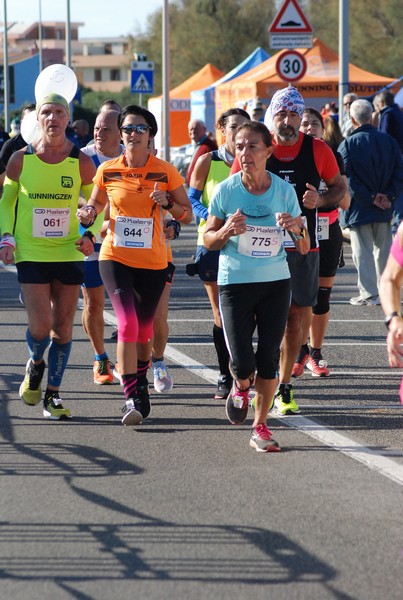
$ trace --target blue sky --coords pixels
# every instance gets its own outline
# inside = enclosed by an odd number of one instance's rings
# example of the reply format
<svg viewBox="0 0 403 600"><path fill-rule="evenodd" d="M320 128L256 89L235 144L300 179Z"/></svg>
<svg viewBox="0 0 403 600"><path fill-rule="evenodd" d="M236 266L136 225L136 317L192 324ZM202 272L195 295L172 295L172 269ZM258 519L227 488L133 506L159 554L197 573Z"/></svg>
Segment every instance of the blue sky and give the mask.
<svg viewBox="0 0 403 600"><path fill-rule="evenodd" d="M85 26L79 29L79 37L114 37L134 33L139 29L144 30L148 15L163 7L163 0L119 0L115 3L111 0L70 0L70 15L71 21L84 22ZM7 0L7 22L18 21L30 22L39 20L39 7L41 3L42 21L65 21L67 11L67 0ZM0 21L4 21L4 2L0 4Z"/></svg>

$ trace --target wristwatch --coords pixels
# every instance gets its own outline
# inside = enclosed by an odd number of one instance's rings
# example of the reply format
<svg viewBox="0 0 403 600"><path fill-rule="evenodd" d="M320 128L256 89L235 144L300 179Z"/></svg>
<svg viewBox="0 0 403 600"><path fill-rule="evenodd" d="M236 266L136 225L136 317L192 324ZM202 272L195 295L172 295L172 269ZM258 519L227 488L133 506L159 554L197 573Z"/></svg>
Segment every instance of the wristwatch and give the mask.
<svg viewBox="0 0 403 600"><path fill-rule="evenodd" d="M301 226L300 231L298 234L294 233L293 234L296 240L305 239L306 235L306 231L304 227L302 227Z"/></svg>
<svg viewBox="0 0 403 600"><path fill-rule="evenodd" d="M398 312L396 311L394 311L388 315L384 320L385 325L389 330L390 324L391 322L394 317L401 317L402 315Z"/></svg>
<svg viewBox="0 0 403 600"><path fill-rule="evenodd" d="M95 247L96 239L96 238L92 232L88 231L86 231L83 235L82 237L87 237L92 243Z"/></svg>

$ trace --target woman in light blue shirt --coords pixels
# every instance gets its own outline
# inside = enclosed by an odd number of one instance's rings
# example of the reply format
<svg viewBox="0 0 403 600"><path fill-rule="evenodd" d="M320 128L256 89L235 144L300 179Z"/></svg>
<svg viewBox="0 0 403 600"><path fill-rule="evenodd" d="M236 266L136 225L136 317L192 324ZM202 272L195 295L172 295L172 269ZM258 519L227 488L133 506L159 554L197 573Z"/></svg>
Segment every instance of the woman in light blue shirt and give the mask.
<svg viewBox="0 0 403 600"><path fill-rule="evenodd" d="M204 244L208 250L220 250L218 280L220 299L220 308L225 335L230 355L230 368L235 381L226 403L227 416L232 424L242 424L247 417L250 386L256 383L255 414L250 442L250 446L261 452L280 451L279 446L266 426L267 415L271 407L278 382L278 367L281 341L285 330L290 300L290 275L283 243L294 244L297 250L304 254L308 252L310 243L308 234L302 219L296 193L291 185L266 170L266 162L274 150L270 133L263 123L250 121L240 125L236 135L236 155L242 170L216 186L212 199L204 237ZM252 337L256 326L258 330L257 351L253 347Z"/></svg>

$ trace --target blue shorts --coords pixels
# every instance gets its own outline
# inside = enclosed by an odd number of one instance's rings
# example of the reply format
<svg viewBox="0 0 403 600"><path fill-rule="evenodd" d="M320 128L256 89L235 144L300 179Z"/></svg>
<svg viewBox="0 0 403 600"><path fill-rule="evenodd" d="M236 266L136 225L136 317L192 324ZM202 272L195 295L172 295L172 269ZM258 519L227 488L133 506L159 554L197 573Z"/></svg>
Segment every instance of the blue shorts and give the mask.
<svg viewBox="0 0 403 600"><path fill-rule="evenodd" d="M84 259L85 278L82 286L86 288L93 288L98 287L103 285L103 282L99 272L99 254L101 247L101 243L96 243L94 247L94 252L88 257Z"/></svg>
<svg viewBox="0 0 403 600"><path fill-rule="evenodd" d="M215 250L209 251L203 246L197 246L196 251L195 259L195 263L198 263L198 272L199 276L202 281L211 282L217 282L218 273L219 259L220 252Z"/></svg>

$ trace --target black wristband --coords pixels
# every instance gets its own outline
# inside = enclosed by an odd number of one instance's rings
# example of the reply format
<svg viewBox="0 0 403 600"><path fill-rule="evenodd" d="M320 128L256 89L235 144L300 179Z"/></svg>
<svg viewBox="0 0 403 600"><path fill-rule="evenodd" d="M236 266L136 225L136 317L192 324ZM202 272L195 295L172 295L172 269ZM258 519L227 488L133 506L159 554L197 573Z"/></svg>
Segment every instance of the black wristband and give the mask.
<svg viewBox="0 0 403 600"><path fill-rule="evenodd" d="M166 227L172 226L174 230L174 235L173 239L177 239L179 236L181 229L181 224L176 220L171 220L167 222L165 226Z"/></svg>
<svg viewBox="0 0 403 600"><path fill-rule="evenodd" d="M394 317L401 317L401 315L399 312L395 311L392 312L392 313L387 316L384 320L385 325L389 331L389 327L391 322Z"/></svg>
<svg viewBox="0 0 403 600"><path fill-rule="evenodd" d="M165 210L168 210L172 208L174 204L174 202L171 198L169 194L166 191L166 195L168 200L168 204L164 206L164 205L161 204L160 206Z"/></svg>

